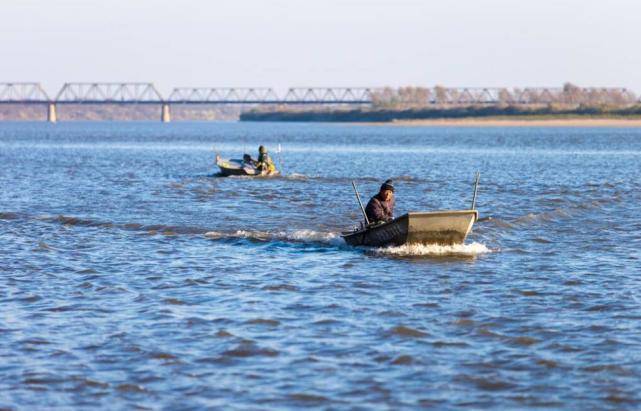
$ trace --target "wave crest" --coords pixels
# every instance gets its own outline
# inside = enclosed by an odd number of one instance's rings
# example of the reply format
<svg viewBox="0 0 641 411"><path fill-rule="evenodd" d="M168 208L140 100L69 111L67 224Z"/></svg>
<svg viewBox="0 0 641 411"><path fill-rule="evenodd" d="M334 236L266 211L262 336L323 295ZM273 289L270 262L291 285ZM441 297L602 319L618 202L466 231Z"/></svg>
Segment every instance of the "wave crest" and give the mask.
<svg viewBox="0 0 641 411"><path fill-rule="evenodd" d="M337 233L327 232L322 232L306 229L300 230L271 232L252 230L239 230L228 232L210 231L204 234L206 237L214 240L235 239L245 239L263 242L272 241L285 241L303 243L319 243L331 245L342 245L342 241L340 237Z"/></svg>
<svg viewBox="0 0 641 411"><path fill-rule="evenodd" d="M481 243L474 242L469 244L446 245L430 244L425 245L421 244L407 244L400 246L383 247L374 249L373 251L375 255L404 257L425 256L448 256L471 257L492 252L487 246Z"/></svg>

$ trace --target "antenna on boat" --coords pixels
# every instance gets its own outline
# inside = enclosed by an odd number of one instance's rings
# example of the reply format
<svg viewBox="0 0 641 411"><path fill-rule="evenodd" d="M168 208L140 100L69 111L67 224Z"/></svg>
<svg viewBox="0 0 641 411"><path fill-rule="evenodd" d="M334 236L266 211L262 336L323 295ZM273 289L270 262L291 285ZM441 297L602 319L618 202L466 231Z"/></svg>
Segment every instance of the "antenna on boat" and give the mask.
<svg viewBox="0 0 641 411"><path fill-rule="evenodd" d="M358 191L355 183L352 179L352 185L357 199L364 217L366 224L369 225L370 223L362 203L359 192Z"/></svg>
<svg viewBox="0 0 641 411"><path fill-rule="evenodd" d="M279 164L283 174L284 176L285 172L283 164L281 152L282 152L281 145L282 144L278 143L277 150Z"/></svg>
<svg viewBox="0 0 641 411"><path fill-rule="evenodd" d="M480 177L480 172L478 171L476 172L474 188L473 199L472 203L471 210L475 210L476 208L476 202Z"/></svg>
<svg viewBox="0 0 641 411"><path fill-rule="evenodd" d="M215 160L216 164L217 164L220 158L220 154L217 150L215 145L214 147L212 144L212 151L214 152L215 156Z"/></svg>

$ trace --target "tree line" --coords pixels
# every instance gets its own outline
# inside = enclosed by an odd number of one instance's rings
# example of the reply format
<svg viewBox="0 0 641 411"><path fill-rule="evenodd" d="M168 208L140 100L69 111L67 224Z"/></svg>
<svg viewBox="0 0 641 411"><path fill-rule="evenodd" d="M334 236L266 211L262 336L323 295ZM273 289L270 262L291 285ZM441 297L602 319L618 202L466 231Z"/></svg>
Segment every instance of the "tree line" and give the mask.
<svg viewBox="0 0 641 411"><path fill-rule="evenodd" d="M549 105L563 107L623 107L638 104L638 97L630 91L624 88L612 88L580 87L571 83L565 83L561 88L451 88L440 86L436 86L432 88L420 87L408 87L375 89L371 92L371 96L374 108L387 109L402 109L419 108L431 106L455 106L488 105L504 106L517 105Z"/></svg>

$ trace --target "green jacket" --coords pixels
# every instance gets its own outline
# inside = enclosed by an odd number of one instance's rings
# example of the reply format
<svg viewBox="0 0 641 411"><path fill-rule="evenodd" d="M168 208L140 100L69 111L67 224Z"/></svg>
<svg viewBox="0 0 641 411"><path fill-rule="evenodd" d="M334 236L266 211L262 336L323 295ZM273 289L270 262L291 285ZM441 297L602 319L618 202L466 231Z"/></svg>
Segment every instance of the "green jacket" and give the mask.
<svg viewBox="0 0 641 411"><path fill-rule="evenodd" d="M264 154L260 154L256 163L256 167L263 172L271 173L277 170L274 163L270 157L269 154L265 153Z"/></svg>

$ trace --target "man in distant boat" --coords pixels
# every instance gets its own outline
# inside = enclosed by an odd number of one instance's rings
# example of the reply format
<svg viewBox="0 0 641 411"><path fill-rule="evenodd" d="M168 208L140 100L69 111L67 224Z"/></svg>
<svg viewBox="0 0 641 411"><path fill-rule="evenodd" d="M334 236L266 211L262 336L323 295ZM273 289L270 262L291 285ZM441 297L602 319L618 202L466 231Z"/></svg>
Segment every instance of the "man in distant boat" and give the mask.
<svg viewBox="0 0 641 411"><path fill-rule="evenodd" d="M274 163L268 153L266 148L262 144L259 148L259 154L258 159L254 164L257 169L263 174L271 174L277 171Z"/></svg>
<svg viewBox="0 0 641 411"><path fill-rule="evenodd" d="M248 154L244 154L243 157L243 163L245 164L252 165L252 167L255 163L255 160Z"/></svg>
<svg viewBox="0 0 641 411"><path fill-rule="evenodd" d="M392 180L386 180L381 186L378 194L372 197L368 203L365 210L368 219L370 223L381 223L393 220L393 211L395 202L394 199L394 186Z"/></svg>

